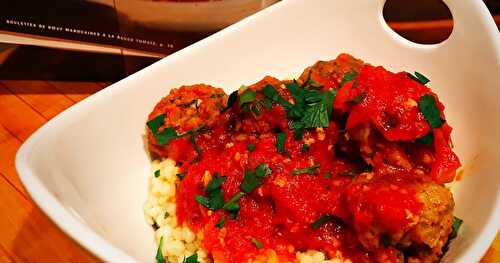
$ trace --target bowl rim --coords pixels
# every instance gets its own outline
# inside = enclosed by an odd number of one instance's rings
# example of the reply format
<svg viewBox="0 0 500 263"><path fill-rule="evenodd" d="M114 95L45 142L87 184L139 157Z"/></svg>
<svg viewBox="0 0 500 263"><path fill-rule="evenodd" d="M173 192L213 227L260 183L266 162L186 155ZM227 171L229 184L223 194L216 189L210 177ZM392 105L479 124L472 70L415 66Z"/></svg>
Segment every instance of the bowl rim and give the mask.
<svg viewBox="0 0 500 263"><path fill-rule="evenodd" d="M69 108L47 122L30 136L21 146L16 154L15 165L21 181L34 201L49 218L64 232L90 252L103 260L113 262L136 262L138 261L99 235L69 211L64 206L45 186L29 165L30 154L38 145L40 140L47 136L69 119L90 109L92 105L109 97L122 92L131 87L124 84L133 79L141 79L143 75L147 74L155 69L159 65L174 63L195 50L202 48L217 39L222 38L234 31L238 30L259 17L269 14L285 6L288 1L281 1L238 22L206 38L174 53L132 75L125 78L101 90ZM458 262L474 262L484 255L497 234L500 226L500 193L497 193L497 201L493 209L487 224L483 227L478 239L463 253L459 257ZM489 12L483 2L468 0L478 8L488 32L494 42L496 54L500 57L500 33L496 31L496 27L491 18ZM394 34L395 41L407 41L412 45L414 44ZM383 2L386 0L377 0Z"/></svg>

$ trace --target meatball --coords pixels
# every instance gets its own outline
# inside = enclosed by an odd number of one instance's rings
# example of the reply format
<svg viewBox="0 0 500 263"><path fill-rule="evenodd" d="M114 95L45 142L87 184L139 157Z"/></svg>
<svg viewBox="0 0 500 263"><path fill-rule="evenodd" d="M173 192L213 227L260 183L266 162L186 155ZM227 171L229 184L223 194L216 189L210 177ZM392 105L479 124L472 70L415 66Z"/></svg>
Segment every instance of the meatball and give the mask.
<svg viewBox="0 0 500 263"><path fill-rule="evenodd" d="M352 216L348 220L352 223L361 244L367 249L375 253L387 247L393 247L402 251L407 257L415 262L432 262L438 259L451 231L454 203L451 192L443 186L432 182L424 182L409 174L397 176L393 175L382 177L366 173L355 179L347 191L347 205Z"/></svg>
<svg viewBox="0 0 500 263"><path fill-rule="evenodd" d="M237 130L247 133L261 134L270 132L274 130L284 130L288 129L287 113L284 107L276 103L271 104L271 101L267 100L267 104L264 98L265 96L261 91L265 86L270 85L274 88L281 97L287 101L291 100L291 96L288 91L283 85L281 81L273 77L267 76L258 82L240 90L240 96L248 90L256 91L255 100L246 104L246 105L233 106L233 110L237 113L238 119L236 120L237 124Z"/></svg>
<svg viewBox="0 0 500 263"><path fill-rule="evenodd" d="M442 250L445 245L452 230L454 201L452 194L448 189L441 185L434 183L426 183L417 186L417 197L423 206L417 223L407 234L405 238L409 238L412 242L412 246L422 248L418 254L414 255L410 253L410 258L423 261L435 258L442 254Z"/></svg>
<svg viewBox="0 0 500 263"><path fill-rule="evenodd" d="M304 70L299 79L299 81L303 82L310 78L322 86L326 89L334 88L338 88L343 79L345 74L351 72L359 72L360 68L365 64L362 60L357 59L348 54L340 54L336 59L328 61L319 61Z"/></svg>
<svg viewBox="0 0 500 263"><path fill-rule="evenodd" d="M172 140L165 144L157 141L157 138L153 132L160 133L166 129L173 128L177 135L183 135L190 131L201 128L210 128L218 125L225 119L219 117L227 102L227 96L222 89L203 84L195 84L197 85L185 86L171 90L168 96L161 99L149 115L148 120L149 122L164 115L163 121L157 131L148 130L147 134L149 150L154 155L173 158L178 161L182 161L186 159L190 149L191 145L186 137Z"/></svg>

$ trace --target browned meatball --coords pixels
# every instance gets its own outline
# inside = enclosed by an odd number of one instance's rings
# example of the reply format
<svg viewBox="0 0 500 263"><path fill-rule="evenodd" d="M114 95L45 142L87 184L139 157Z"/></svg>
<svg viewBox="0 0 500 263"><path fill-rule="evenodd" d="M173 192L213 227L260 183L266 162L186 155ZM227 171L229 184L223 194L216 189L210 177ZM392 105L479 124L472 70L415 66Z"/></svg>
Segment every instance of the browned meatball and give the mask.
<svg viewBox="0 0 500 263"><path fill-rule="evenodd" d="M168 96L161 99L149 115L148 120L149 121L162 116L164 117L160 127L155 133L160 133L168 128L174 128L176 133L180 135L190 131L201 127L210 128L219 124L225 118L219 118L220 113L226 106L227 96L222 89L203 84L195 84L197 85L185 86L171 90ZM166 144L158 141L150 127L147 132L149 149L153 155L173 158L177 160L188 158L184 153L189 151L190 144L184 140L177 140L173 143Z"/></svg>
<svg viewBox="0 0 500 263"><path fill-rule="evenodd" d="M236 127L238 131L242 131L246 133L252 133L261 134L270 132L276 129L285 130L288 128L288 122L285 107L276 103L270 105L271 101L267 99L267 105L265 102L265 95L261 91L265 86L270 85L275 89L282 98L288 101L292 101L291 96L287 89L283 86L282 82L274 77L267 76L256 83L249 86L244 89L239 89L240 99L242 94L248 91L246 90L256 91L255 100L244 105L233 106L233 108L239 117Z"/></svg>
<svg viewBox="0 0 500 263"><path fill-rule="evenodd" d="M338 87L344 77L345 73L355 72L359 72L360 68L365 64L362 60L357 59L348 54L340 54L334 60L326 61L318 61L313 65L305 69L299 79L300 82L303 82L310 78L327 89Z"/></svg>
<svg viewBox="0 0 500 263"><path fill-rule="evenodd" d="M376 252L388 247L394 247L405 252L406 256L416 262L432 262L438 259L451 231L454 203L451 192L444 186L431 182L423 182L415 176L409 175L395 175L380 177L370 173L364 173L355 180L349 188L347 200L352 216L350 220L362 245L370 251ZM412 251L418 251L415 255Z"/></svg>
<svg viewBox="0 0 500 263"><path fill-rule="evenodd" d="M442 253L442 249L448 241L448 237L452 231L454 202L452 194L446 187L433 183L426 183L417 186L417 196L423 205L422 212L419 216L417 223L407 234L405 238L409 238L413 246L422 248L418 254L409 256L416 262L431 262L437 260Z"/></svg>

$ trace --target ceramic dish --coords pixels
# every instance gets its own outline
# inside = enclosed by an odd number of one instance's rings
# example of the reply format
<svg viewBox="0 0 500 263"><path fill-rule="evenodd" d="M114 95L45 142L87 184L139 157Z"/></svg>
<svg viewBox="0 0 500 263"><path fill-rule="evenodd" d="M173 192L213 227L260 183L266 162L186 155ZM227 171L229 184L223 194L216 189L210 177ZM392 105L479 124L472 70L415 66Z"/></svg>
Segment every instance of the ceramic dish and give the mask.
<svg viewBox="0 0 500 263"><path fill-rule="evenodd" d="M385 65L390 71L417 70L431 79L430 85L446 106L447 118L454 128L455 149L464 165L464 175L461 181L452 185L456 203L456 215L465 221L459 235L444 258L444 262L477 262L491 243L500 226L500 179L496 171L500 158L500 137L496 134L500 129L500 110L498 86L500 82L500 36L482 1L445 1L453 14L454 29L448 40L436 45L418 45L402 39L387 26L382 17L383 0L345 1L282 1L281 2L171 56L97 93L54 118L29 138L17 153L16 166L23 182L35 201L49 217L69 235L103 260L113 262L150 262L154 260L155 246L151 228L144 221L142 210L146 195L150 163L143 141L144 123L152 105L172 88L183 84L204 83L224 87L228 93L244 83L253 83L266 74L281 77L298 75L304 67L320 59L330 59L342 52L347 52L378 65Z"/></svg>
<svg viewBox="0 0 500 263"><path fill-rule="evenodd" d="M170 1L136 0L116 1L110 0L91 0L110 6L115 7L119 14L124 16L133 22L149 28L176 31L213 32L219 30L240 20L278 1L276 0L230 0L194 1Z"/></svg>

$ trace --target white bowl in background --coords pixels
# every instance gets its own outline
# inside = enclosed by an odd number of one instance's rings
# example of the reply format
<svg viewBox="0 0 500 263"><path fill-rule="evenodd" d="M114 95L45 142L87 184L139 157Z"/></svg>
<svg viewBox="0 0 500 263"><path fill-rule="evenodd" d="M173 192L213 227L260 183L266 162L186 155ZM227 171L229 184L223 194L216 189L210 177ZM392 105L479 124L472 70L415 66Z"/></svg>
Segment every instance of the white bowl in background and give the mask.
<svg viewBox="0 0 500 263"><path fill-rule="evenodd" d="M228 26L278 1L279 0L218 0L191 2L156 1L150 0L124 0L112 2L119 14L127 17L129 20L147 27L158 29L176 31L212 32Z"/></svg>
<svg viewBox="0 0 500 263"><path fill-rule="evenodd" d="M156 102L172 88L183 84L206 83L224 87L228 93L243 84L253 83L267 74L279 77L298 75L302 69L320 59L332 59L342 52L348 52L373 64L385 66L392 71L417 70L432 79L430 85L446 106L447 119L454 128L453 134L456 151L464 164L465 174L463 180L452 185L456 203L456 214L464 220L463 228L444 259L445 262L474 262L480 259L497 233L500 222L500 178L497 166L500 162L500 103L500 36L484 4L475 0L446 1L454 17L454 29L448 40L436 45L418 45L405 40L389 29L382 17L383 0L336 1L328 0L290 0L279 3L168 57L129 77L110 86L60 114L37 131L24 143L17 155L16 166L22 180L34 200L53 221L78 242L104 260L112 262L153 262L156 247L152 231L143 218L142 206L146 198L150 163L142 139L148 114Z"/></svg>

